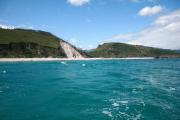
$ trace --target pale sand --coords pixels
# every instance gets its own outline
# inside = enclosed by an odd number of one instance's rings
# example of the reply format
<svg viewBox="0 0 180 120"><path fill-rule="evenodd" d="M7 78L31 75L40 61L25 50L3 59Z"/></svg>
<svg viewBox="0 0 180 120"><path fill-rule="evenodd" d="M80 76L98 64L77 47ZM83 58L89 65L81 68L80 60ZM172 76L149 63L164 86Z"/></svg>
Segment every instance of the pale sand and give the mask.
<svg viewBox="0 0 180 120"><path fill-rule="evenodd" d="M131 57L129 58L0 58L0 62L13 62L28 61L59 61L74 60L116 60L131 59L154 59L154 57Z"/></svg>

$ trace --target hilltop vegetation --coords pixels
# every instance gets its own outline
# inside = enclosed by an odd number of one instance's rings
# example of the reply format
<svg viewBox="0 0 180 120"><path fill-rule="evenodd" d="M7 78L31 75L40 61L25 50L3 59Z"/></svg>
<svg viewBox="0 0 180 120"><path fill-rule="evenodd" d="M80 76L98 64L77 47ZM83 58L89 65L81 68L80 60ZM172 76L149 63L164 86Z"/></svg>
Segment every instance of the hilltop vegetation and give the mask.
<svg viewBox="0 0 180 120"><path fill-rule="evenodd" d="M180 53L170 50L161 49L155 48L136 45L133 45L121 43L104 43L103 45L99 45L97 48L92 50L88 52L77 48L69 43L57 37L50 33L42 31L36 30L12 29L14 30L6 29L1 29L0 27L0 58L4 57L5 58L17 58L22 57L20 58L29 57L55 57L66 58L67 56L60 44L60 42L64 42L71 46L83 56L86 57L99 57L110 58L131 57L180 57Z"/></svg>
<svg viewBox="0 0 180 120"><path fill-rule="evenodd" d="M21 42L28 43L35 43L39 45L44 46L55 48L58 48L59 46L59 41L60 39L50 33L42 31L34 30L17 29L9 30L11 29L1 29L0 27L0 44L4 44L17 43Z"/></svg>
<svg viewBox="0 0 180 120"><path fill-rule="evenodd" d="M0 27L0 57L12 58L17 58L22 57L20 58L29 57L55 57L66 58L67 56L62 48L60 44L60 42L66 42L63 40L55 36L50 33L42 31L36 30L15 29L9 30L11 29L1 29ZM72 45L67 42L66 43L68 44L74 48L77 51L84 55L86 55L86 53L79 49L78 49Z"/></svg>
<svg viewBox="0 0 180 120"><path fill-rule="evenodd" d="M121 43L117 43L113 42L115 43L105 43L101 45L100 45L95 49L92 50L88 52L89 56L93 57L97 57L112 58L129 57L179 57L180 55L180 54L176 53L175 51L162 49L155 48L142 46L137 45L133 45Z"/></svg>

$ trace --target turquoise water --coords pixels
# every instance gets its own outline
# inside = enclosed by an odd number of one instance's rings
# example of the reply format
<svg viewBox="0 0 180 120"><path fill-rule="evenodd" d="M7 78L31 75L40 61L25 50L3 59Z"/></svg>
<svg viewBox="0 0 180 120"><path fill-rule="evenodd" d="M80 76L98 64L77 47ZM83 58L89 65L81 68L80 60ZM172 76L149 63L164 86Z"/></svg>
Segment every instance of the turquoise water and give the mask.
<svg viewBox="0 0 180 120"><path fill-rule="evenodd" d="M157 60L112 60L86 61L44 62L0 62L0 120L141 120L180 120L180 59L161 59Z"/></svg>

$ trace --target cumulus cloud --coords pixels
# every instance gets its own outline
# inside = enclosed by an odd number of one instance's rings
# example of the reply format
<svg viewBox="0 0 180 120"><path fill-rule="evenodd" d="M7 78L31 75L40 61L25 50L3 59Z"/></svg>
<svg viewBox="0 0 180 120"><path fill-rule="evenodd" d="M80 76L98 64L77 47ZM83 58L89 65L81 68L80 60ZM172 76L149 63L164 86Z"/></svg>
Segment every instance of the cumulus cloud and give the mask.
<svg viewBox="0 0 180 120"><path fill-rule="evenodd" d="M67 0L68 3L74 6L81 6L89 3L91 1L89 0Z"/></svg>
<svg viewBox="0 0 180 120"><path fill-rule="evenodd" d="M157 14L161 12L162 12L163 8L162 6L158 5L151 7L148 6L141 9L138 14L141 16L149 16Z"/></svg>
<svg viewBox="0 0 180 120"><path fill-rule="evenodd" d="M114 41L118 42L122 42L131 44L148 46L161 48L168 49L180 49L180 10L176 10L176 11L170 13L159 17L147 28L141 31L134 33L125 34L121 34L114 36L111 38L106 40L106 42Z"/></svg>

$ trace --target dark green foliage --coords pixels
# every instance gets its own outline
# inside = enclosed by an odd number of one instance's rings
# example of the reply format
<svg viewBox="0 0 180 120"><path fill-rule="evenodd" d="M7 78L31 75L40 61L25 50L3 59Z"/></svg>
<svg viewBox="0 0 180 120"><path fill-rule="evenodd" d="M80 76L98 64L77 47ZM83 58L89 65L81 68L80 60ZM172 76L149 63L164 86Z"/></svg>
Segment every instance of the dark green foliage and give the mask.
<svg viewBox="0 0 180 120"><path fill-rule="evenodd" d="M5 57L9 58L7 57L14 58L19 57L23 58L28 57L26 58L31 57L29 58L36 57L66 57L66 56L63 51L62 49L61 51L61 47L57 48L58 49L54 48L45 46L41 46L35 43L28 43L21 42L17 43L3 44L0 44L0 57Z"/></svg>
<svg viewBox="0 0 180 120"><path fill-rule="evenodd" d="M176 57L180 56L180 54L178 54L171 50L160 49L156 48L141 46L137 45L133 45L121 43L105 43L102 45L100 45L95 49L88 52L88 55L92 57L98 57L113 58L130 57Z"/></svg>

